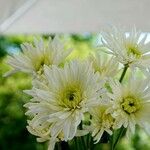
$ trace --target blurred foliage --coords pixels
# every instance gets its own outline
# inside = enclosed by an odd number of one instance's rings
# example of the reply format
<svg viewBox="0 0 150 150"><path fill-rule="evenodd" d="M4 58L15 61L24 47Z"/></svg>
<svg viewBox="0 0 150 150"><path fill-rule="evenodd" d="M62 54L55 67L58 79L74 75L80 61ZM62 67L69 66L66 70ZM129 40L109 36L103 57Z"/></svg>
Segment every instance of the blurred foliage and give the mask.
<svg viewBox="0 0 150 150"><path fill-rule="evenodd" d="M36 142L36 137L32 135L27 131L26 127L27 123L27 119L25 115L24 116L26 109L22 106L29 101L30 97L23 93L23 90L31 88L31 78L25 74L21 73L14 74L10 77L4 78L1 76L10 69L5 63L6 59L5 54L9 53L15 49L20 50L20 44L24 42L33 42L33 36L26 36L20 35L18 36L0 36L0 150L21 150L19 149L26 150L46 150L47 145L42 143L42 144ZM85 35L65 35L63 38L66 44L65 45L66 48L74 47L74 51L68 59L75 58L79 58L83 59L88 56L89 53L96 49L95 44L97 42L96 35L87 34ZM139 130L132 138L132 141L125 138L121 141L116 150L150 150L150 139L143 131ZM108 144L102 144L101 149L105 150L109 150L110 148ZM100 146L95 146L92 150L98 150ZM43 38L48 40L49 35L44 35ZM52 39L55 35L51 35ZM35 36L38 37L40 36Z"/></svg>
<svg viewBox="0 0 150 150"><path fill-rule="evenodd" d="M8 45L7 40L2 36L0 36L0 58L4 57L7 53L5 50L6 49L6 45Z"/></svg>
<svg viewBox="0 0 150 150"><path fill-rule="evenodd" d="M22 149L23 150L32 149L43 150L43 145L37 144L35 137L28 133L26 129L26 122L27 118L24 114L26 109L22 106L26 103L25 102L29 101L29 97L25 94L24 94L22 90L27 89L31 87L31 81L30 77L26 75L21 73L16 73L18 74L11 76L13 77L4 78L1 76L5 73L4 72L8 71L8 66L5 65L3 60L1 60L0 63L0 150L18 150Z"/></svg>

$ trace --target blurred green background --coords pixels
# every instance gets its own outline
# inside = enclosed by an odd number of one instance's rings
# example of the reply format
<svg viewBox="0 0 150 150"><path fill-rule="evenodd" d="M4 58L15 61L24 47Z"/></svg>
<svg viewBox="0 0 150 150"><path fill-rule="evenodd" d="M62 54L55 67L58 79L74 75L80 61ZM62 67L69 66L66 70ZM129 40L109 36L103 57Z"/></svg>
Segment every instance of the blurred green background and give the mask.
<svg viewBox="0 0 150 150"><path fill-rule="evenodd" d="M18 35L12 36L0 36L0 150L18 150L22 149L23 150L46 150L48 145L41 143L36 143L36 137L32 135L28 132L26 128L27 122L26 123L27 118L24 114L26 110L23 106L25 103L29 101L30 97L23 93L22 90L31 88L31 78L27 75L22 73L18 73L9 77L3 79L2 75L11 68L6 64L7 55L14 53L18 53L20 49L20 44L24 42L33 42L33 36L25 35ZM83 59L88 56L89 52L90 52L96 49L96 45L100 43L98 39L100 39L100 36L87 33L80 35L66 35L62 37L65 42L67 47L73 47L74 51L70 58L77 57ZM130 141L124 138L120 143L117 148L119 150L150 150L150 138L143 131L139 130ZM45 40L48 39L49 35L41 35ZM104 144L103 149L105 150L109 149Z"/></svg>

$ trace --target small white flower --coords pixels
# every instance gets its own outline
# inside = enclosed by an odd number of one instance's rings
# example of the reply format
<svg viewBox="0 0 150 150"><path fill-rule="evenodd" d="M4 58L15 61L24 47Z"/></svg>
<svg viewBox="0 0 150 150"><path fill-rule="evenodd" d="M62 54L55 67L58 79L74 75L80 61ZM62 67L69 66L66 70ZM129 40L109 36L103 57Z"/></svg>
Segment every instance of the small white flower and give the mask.
<svg viewBox="0 0 150 150"><path fill-rule="evenodd" d="M100 53L96 52L95 55L90 54L92 55L90 55L89 60L93 63L93 67L96 73L97 71L100 74L101 78L105 79L105 78L107 79L109 77L114 77L118 72L119 63L118 63L114 57L108 58L108 56L104 55L106 56L101 55Z"/></svg>
<svg viewBox="0 0 150 150"><path fill-rule="evenodd" d="M150 88L149 79L138 80L133 78L131 78L128 84L129 85L124 86L120 83L117 81L112 81L111 80L110 85L112 89L112 93L109 93L109 95L112 100L112 105L109 110L109 111L116 120L115 119L115 123L114 127L116 128L120 128L122 126L128 129L127 135L131 135L128 133L134 133L135 129L135 126L138 125L142 127L144 129L150 132Z"/></svg>
<svg viewBox="0 0 150 150"><path fill-rule="evenodd" d="M65 64L64 68L60 68L53 66L50 68L46 66L44 67L45 78L48 84L48 89L44 88L38 89L35 87L27 93L35 97L33 102L32 107L28 107L29 109L27 113L30 115L35 114L40 115L40 118L37 118L37 120L45 121L51 123L51 136L55 138L62 132L65 141L72 139L75 135L77 131L77 128L81 121L83 117L84 113L88 111L88 109L101 103L100 95L103 91L103 84L100 80L98 74L95 74L91 64L84 62L80 63L76 61L74 61L69 64Z"/></svg>
<svg viewBox="0 0 150 150"><path fill-rule="evenodd" d="M37 136L37 140L38 142L42 142L49 141L49 143L48 150L53 150L56 142L63 141L64 139L63 134L61 133L56 137L52 137L51 134L51 123L47 121L48 117L49 114L53 112L52 111L48 105L44 103L43 102L40 106L34 103L37 100L33 99L32 98L32 102L30 102L24 105L25 107L29 109L26 113L27 116L28 114L31 118L31 120L28 120L28 124L27 128L30 133L36 136Z"/></svg>
<svg viewBox="0 0 150 150"><path fill-rule="evenodd" d="M44 44L44 42L41 38L39 41L36 39L34 41L34 45L33 45L30 43L25 43L21 45L22 51L19 55L17 54L12 55L14 56L9 56L8 60L8 64L12 67L15 69L5 74L5 76L9 75L18 71L23 71L21 72L29 73L35 76L36 75L41 75L43 72L43 66L46 65L50 66L53 65L59 65L64 62L65 58L70 54L71 50L64 50L64 46L60 41L58 37L55 37L52 41L50 37L49 40L47 44Z"/></svg>
<svg viewBox="0 0 150 150"><path fill-rule="evenodd" d="M90 129L92 133L92 135L94 138L94 139L96 142L97 143L99 142L105 130L108 134L112 135L113 131L112 133L114 122L115 119L111 116L111 114L107 112L108 106L110 105L99 105L101 106L94 107L94 108L90 110L90 113L92 117L91 124L91 129Z"/></svg>
<svg viewBox="0 0 150 150"><path fill-rule="evenodd" d="M42 142L49 141L48 150L54 150L55 147L55 143L61 140L62 140L64 139L56 138L51 137L50 130L50 123L46 122L43 123L38 125L35 125L36 120L34 118L32 121L28 121L28 125L27 128L30 133L38 137L37 140L38 142Z"/></svg>
<svg viewBox="0 0 150 150"><path fill-rule="evenodd" d="M131 67L137 67L144 68L149 66L150 64L150 42L146 42L147 35L142 36L142 33L137 31L136 30L135 28L128 34L123 30L113 27L111 31L110 29L110 32L103 32L102 35L104 40L103 41L104 46L108 48L108 53L113 54L118 60L120 62L125 65L129 65Z"/></svg>
<svg viewBox="0 0 150 150"><path fill-rule="evenodd" d="M39 142L44 142L50 140L51 136L50 138L50 124L46 122L45 124L43 123L44 124L35 125L34 121L36 120L34 118L32 121L28 121L28 125L27 128L30 133L38 137L37 140Z"/></svg>

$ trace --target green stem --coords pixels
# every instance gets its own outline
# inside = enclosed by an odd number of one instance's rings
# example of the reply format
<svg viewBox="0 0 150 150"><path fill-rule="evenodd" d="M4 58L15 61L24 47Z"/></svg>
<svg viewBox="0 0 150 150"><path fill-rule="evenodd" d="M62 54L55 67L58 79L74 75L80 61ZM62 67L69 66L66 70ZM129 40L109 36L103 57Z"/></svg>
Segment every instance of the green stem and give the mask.
<svg viewBox="0 0 150 150"><path fill-rule="evenodd" d="M87 137L87 145L89 148L90 144L90 134L88 134Z"/></svg>
<svg viewBox="0 0 150 150"><path fill-rule="evenodd" d="M70 149L69 146L68 142L62 141L60 142L61 148L61 150L69 150Z"/></svg>
<svg viewBox="0 0 150 150"><path fill-rule="evenodd" d="M123 127L122 126L120 130L119 128L119 132L117 138L114 143L112 147L112 150L115 150L117 143L118 145L119 140L123 135L124 132L125 134L126 129Z"/></svg>
<svg viewBox="0 0 150 150"><path fill-rule="evenodd" d="M87 140L86 144L87 142L87 149L91 150L90 149L91 143L91 135L92 134L88 133L87 138L86 142ZM91 116L90 114L89 119L88 125L90 126L92 117L92 114Z"/></svg>
<svg viewBox="0 0 150 150"><path fill-rule="evenodd" d="M84 136L82 136L80 137L81 141L82 145L83 145L83 149L86 150L86 144L84 138ZM79 125L79 129L82 130L83 129L82 124L82 120L81 123Z"/></svg>
<svg viewBox="0 0 150 150"><path fill-rule="evenodd" d="M84 141L84 136L81 136L81 140L83 145L84 150L88 149L86 147L85 139Z"/></svg>
<svg viewBox="0 0 150 150"><path fill-rule="evenodd" d="M61 146L60 143L56 143L55 148L55 150L61 150Z"/></svg>
<svg viewBox="0 0 150 150"><path fill-rule="evenodd" d="M119 80L120 84L123 80L128 68L129 67L127 63L125 66L124 64L124 68L120 78Z"/></svg>
<svg viewBox="0 0 150 150"><path fill-rule="evenodd" d="M95 145L92 137L90 135L91 140L90 138L90 144L89 142L90 146L89 144L89 150L93 150Z"/></svg>
<svg viewBox="0 0 150 150"><path fill-rule="evenodd" d="M75 149L78 150L78 144L77 137L74 138L75 145Z"/></svg>

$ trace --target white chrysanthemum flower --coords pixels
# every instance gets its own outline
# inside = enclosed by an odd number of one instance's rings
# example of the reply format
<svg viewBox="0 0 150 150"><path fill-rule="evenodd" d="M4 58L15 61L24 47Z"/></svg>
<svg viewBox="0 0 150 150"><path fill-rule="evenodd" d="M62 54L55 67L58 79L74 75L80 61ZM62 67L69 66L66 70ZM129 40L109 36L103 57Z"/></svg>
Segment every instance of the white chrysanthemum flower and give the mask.
<svg viewBox="0 0 150 150"><path fill-rule="evenodd" d="M46 81L47 79L48 85L48 89L45 88L37 89L35 87L30 91L28 91L28 95L29 94L36 97L34 100L33 105L28 112L30 116L33 113L39 114L43 117L36 120L45 120L51 123L51 134L55 139L61 132L64 136L65 141L72 139L75 135L77 130L78 125L80 124L83 117L84 113L88 111L88 109L101 103L100 94L103 93L103 84L100 80L98 74L95 74L91 64L84 62L80 63L76 61L74 61L69 64L65 64L64 68L59 68L56 66L49 67L45 66L44 70L45 76Z"/></svg>
<svg viewBox="0 0 150 150"><path fill-rule="evenodd" d="M114 57L108 58L108 56L102 56L100 53L96 52L95 55L90 55L89 60L93 63L93 67L96 73L97 71L100 74L101 78L106 79L110 77L114 77L118 72L119 63L118 63Z"/></svg>
<svg viewBox="0 0 150 150"><path fill-rule="evenodd" d="M5 76L9 75L18 71L23 71L21 72L29 73L33 75L41 75L43 72L43 66L46 65L50 66L53 65L59 65L64 62L64 59L70 54L71 50L64 50L64 46L60 41L60 40L57 35L52 41L50 37L49 40L47 44L46 45L42 39L39 40L39 42L36 38L34 41L34 45L33 45L30 43L25 43L21 45L22 51L19 55L17 54L12 55L14 56L9 56L8 60L8 64L14 68L14 70L9 72L5 74Z"/></svg>
<svg viewBox="0 0 150 150"><path fill-rule="evenodd" d="M49 123L45 123L45 125L43 124L44 125L39 124L41 125L34 125L34 120L33 122L34 118L32 121L28 121L28 125L27 128L30 133L38 137L37 140L39 142L44 142L50 140L50 130L49 127L50 129L50 124Z"/></svg>
<svg viewBox="0 0 150 150"><path fill-rule="evenodd" d="M42 142L49 141L48 150L53 150L56 142L63 141L64 139L62 133L60 133L56 138L52 137L50 132L51 130L51 123L47 121L48 118L50 113L52 113L51 107L43 102L40 106L34 103L36 100L36 102L39 101L35 98L36 99L32 99L32 101L24 105L29 110L26 113L27 116L28 114L31 118L32 119L28 120L28 124L27 128L30 133L36 136L37 136L37 140L38 142Z"/></svg>
<svg viewBox="0 0 150 150"><path fill-rule="evenodd" d="M90 113L92 117L90 131L91 129L92 135L94 138L94 139L96 142L97 143L99 142L105 130L108 134L112 135L113 131L112 133L114 123L114 119L111 115L111 114L107 112L108 106L110 105L101 105L99 106L98 106L90 110Z"/></svg>
<svg viewBox="0 0 150 150"><path fill-rule="evenodd" d="M129 65L131 67L137 67L144 68L149 66L150 64L150 42L146 42L147 35L145 33L144 37L141 32L136 31L135 27L131 32L128 33L128 34L124 31L120 29L113 27L111 31L110 29L110 32L103 32L102 35L104 40L103 41L104 46L108 48L108 53L113 54L118 60L120 62L125 65Z"/></svg>
<svg viewBox="0 0 150 150"><path fill-rule="evenodd" d="M51 137L50 130L50 124L46 122L41 125L41 124L37 126L35 126L33 120L32 121L28 121L28 125L27 128L30 133L38 137L37 140L38 142L42 142L49 141L48 150L54 150L55 146L55 143L61 141L59 140L64 140L58 137L56 138Z"/></svg>
<svg viewBox="0 0 150 150"><path fill-rule="evenodd" d="M127 135L129 135L129 133L134 133L135 129L135 126L138 125L150 132L150 107L150 88L149 79L138 80L133 78L131 78L127 86L123 85L117 81L112 81L111 80L110 85L112 89L112 93L109 93L109 95L112 100L112 107L110 107L109 111L116 120L115 123L115 128L119 128L122 126L128 129Z"/></svg>

